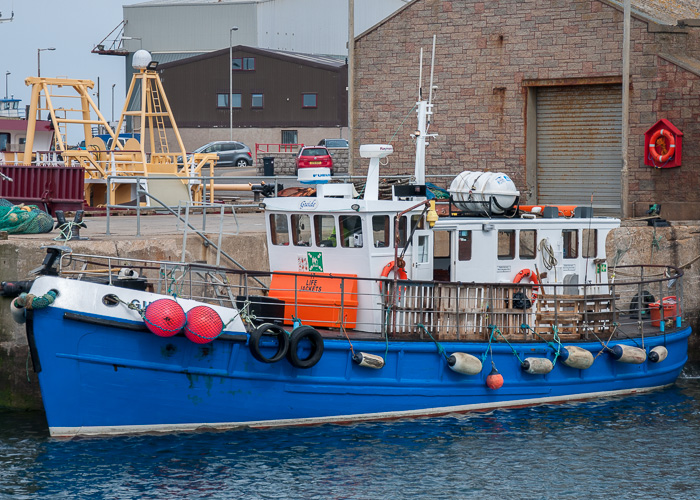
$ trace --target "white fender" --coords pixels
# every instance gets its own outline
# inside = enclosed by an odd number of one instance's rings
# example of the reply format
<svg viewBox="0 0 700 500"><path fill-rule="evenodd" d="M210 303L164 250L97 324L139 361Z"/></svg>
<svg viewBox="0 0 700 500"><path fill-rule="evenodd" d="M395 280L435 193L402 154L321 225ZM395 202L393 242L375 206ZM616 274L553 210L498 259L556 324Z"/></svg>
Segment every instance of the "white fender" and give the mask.
<svg viewBox="0 0 700 500"><path fill-rule="evenodd" d="M564 346L561 350L560 357L565 365L578 369L586 369L593 365L594 358L591 352L583 348L575 346Z"/></svg>
<svg viewBox="0 0 700 500"><path fill-rule="evenodd" d="M26 322L25 313L25 307L18 307L15 303L16 299L12 299L10 303L11 310L11 314L14 321L19 324L23 324Z"/></svg>
<svg viewBox="0 0 700 500"><path fill-rule="evenodd" d="M384 367L385 361L381 356L376 355L362 352L357 352L353 357L353 361L360 366L375 369L380 369Z"/></svg>
<svg viewBox="0 0 700 500"><path fill-rule="evenodd" d="M553 362L546 358L537 358L531 357L527 358L522 362L521 367L526 373L533 374L546 374L552 371L553 367Z"/></svg>
<svg viewBox="0 0 700 500"><path fill-rule="evenodd" d="M648 357L649 361L654 363L658 363L664 361L668 355L668 351L666 347L662 346L657 346L650 350Z"/></svg>
<svg viewBox="0 0 700 500"><path fill-rule="evenodd" d="M460 352L452 353L447 360L448 366L455 372L467 375L475 375L481 372L483 367L480 359L470 354Z"/></svg>
<svg viewBox="0 0 700 500"><path fill-rule="evenodd" d="M617 344L610 350L611 354L618 362L633 364L640 364L646 362L646 350L636 347Z"/></svg>

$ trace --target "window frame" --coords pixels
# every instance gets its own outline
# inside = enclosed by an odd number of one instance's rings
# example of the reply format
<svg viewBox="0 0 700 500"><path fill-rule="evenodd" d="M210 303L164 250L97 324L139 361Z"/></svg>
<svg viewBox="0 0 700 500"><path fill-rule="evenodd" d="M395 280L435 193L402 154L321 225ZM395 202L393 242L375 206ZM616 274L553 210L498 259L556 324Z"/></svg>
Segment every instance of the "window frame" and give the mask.
<svg viewBox="0 0 700 500"><path fill-rule="evenodd" d="M497 260L514 260L516 252L515 253L516 243L516 231L513 229L499 229L497 236ZM501 235L508 235L508 254L502 254L501 252Z"/></svg>
<svg viewBox="0 0 700 500"><path fill-rule="evenodd" d="M260 92L255 92L257 93L251 93L251 109L263 109L264 107L264 93ZM258 107L254 104L256 96L259 96L261 100L261 103Z"/></svg>
<svg viewBox="0 0 700 500"><path fill-rule="evenodd" d="M314 92L315 93L302 93L302 108L305 109L317 109L318 105L318 93ZM305 98L308 96L313 96L314 101L314 105L307 105L305 102Z"/></svg>
<svg viewBox="0 0 700 500"><path fill-rule="evenodd" d="M231 71L255 71L255 57L235 57L231 59ZM238 62L238 66L236 66L236 62ZM252 68L251 65L251 60L252 62Z"/></svg>

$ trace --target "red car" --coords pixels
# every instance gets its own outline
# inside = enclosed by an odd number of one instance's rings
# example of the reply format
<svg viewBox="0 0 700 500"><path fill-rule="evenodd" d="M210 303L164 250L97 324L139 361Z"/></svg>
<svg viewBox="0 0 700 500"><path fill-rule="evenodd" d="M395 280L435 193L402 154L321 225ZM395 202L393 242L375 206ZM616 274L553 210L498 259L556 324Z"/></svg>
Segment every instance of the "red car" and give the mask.
<svg viewBox="0 0 700 500"><path fill-rule="evenodd" d="M327 148L319 146L309 146L300 148L296 161L296 172L297 176L299 168L329 168L332 176L333 170L333 160Z"/></svg>

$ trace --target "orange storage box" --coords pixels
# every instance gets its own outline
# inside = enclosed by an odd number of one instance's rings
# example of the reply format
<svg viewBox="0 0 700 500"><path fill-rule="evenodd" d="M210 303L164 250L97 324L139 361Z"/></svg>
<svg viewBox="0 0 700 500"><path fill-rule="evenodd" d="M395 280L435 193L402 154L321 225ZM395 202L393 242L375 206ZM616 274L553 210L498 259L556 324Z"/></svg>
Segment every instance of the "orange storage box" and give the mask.
<svg viewBox="0 0 700 500"><path fill-rule="evenodd" d="M676 296L669 296L662 299L664 320L675 319L678 313L677 308L677 300ZM660 326L661 315L660 308L660 302L658 301L648 305L650 311L651 325L656 327Z"/></svg>
<svg viewBox="0 0 700 500"><path fill-rule="evenodd" d="M342 323L346 329L356 327L358 305L357 290L357 275L339 274L313 273L292 275L273 273L270 289L269 296L284 301L284 325L293 325L293 316L297 317L303 324L317 327L330 328L340 328Z"/></svg>

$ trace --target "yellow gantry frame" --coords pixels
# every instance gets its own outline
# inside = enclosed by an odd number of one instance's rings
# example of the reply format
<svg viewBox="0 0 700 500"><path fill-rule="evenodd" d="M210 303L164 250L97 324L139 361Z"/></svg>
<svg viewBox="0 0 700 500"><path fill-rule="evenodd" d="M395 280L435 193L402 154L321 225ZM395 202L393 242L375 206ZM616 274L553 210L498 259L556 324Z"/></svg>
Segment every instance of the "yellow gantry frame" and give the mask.
<svg viewBox="0 0 700 500"><path fill-rule="evenodd" d="M210 177L218 157L214 154L196 154L191 161L187 161L187 154L158 74L152 70L140 70L132 79L116 130L121 130L126 116L131 116L139 120L141 139L136 150L134 139L129 139L125 147L121 145L114 132L89 95L89 90L94 87L94 81L30 77L24 82L32 87L25 152L25 158L31 158L37 117L41 111L48 111L57 134L55 140L56 150L61 153L66 163L75 162L86 169L85 199L89 204L92 200L95 184L107 185L107 176L133 177L130 181L120 182L112 180L110 189L105 194L104 202L113 205L124 200L124 196L117 200L117 190L131 187L136 176L147 177L151 174L183 176L182 183L189 186L191 197L194 201L202 201L204 184L190 181L187 177L201 176L202 167L208 164ZM61 132L69 124L82 124L84 132L86 149L69 149ZM103 149L99 140L93 139L92 126L100 126L113 138L109 152ZM80 98L80 109L54 108L54 97ZM166 120L170 121L177 143L178 151L174 153L169 152L165 128ZM138 81L140 83L141 97L139 110L127 110ZM59 95L51 91L52 87L73 89L77 95ZM210 199L213 199L214 182L209 180ZM68 112L77 113L80 118L68 118ZM41 93L45 96L45 107L41 106ZM182 166L178 168L178 155L183 159ZM91 119L91 111L95 112L97 119ZM65 117L59 116L58 111L64 112ZM150 152L145 151L148 140Z"/></svg>

